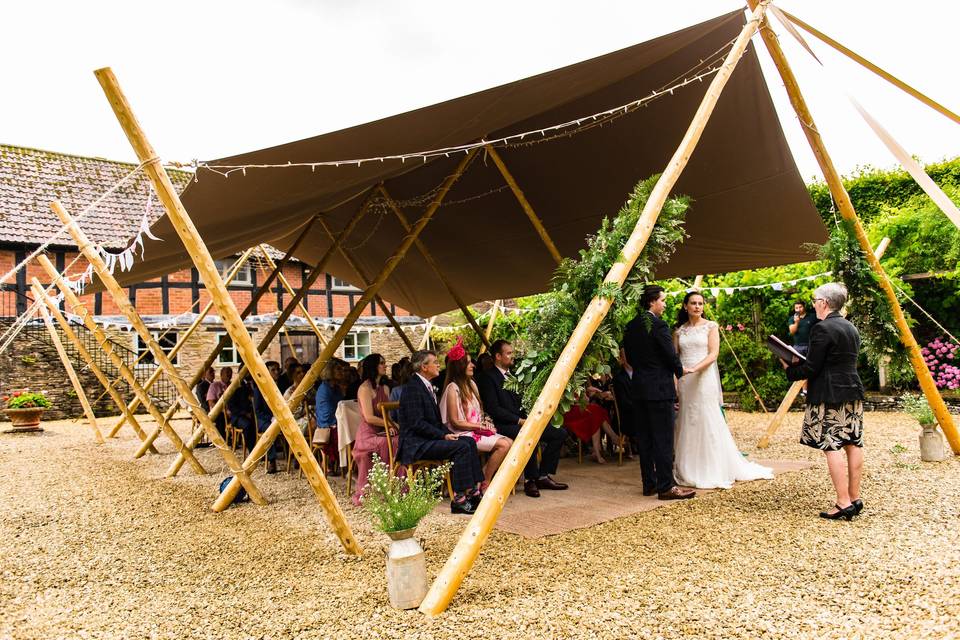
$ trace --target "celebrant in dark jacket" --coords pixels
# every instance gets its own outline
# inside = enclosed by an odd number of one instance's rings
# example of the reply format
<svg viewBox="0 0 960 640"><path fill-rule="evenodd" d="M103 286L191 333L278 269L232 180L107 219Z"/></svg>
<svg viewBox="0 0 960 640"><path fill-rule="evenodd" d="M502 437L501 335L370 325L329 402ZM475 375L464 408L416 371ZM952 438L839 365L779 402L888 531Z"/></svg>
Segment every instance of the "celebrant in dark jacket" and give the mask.
<svg viewBox="0 0 960 640"><path fill-rule="evenodd" d="M808 390L800 443L824 451L837 498L835 506L819 515L828 519L851 518L863 510L860 489L863 461L863 409L864 389L857 370L857 362L860 350L860 337L855 326L839 314L847 299L847 290L841 283L827 283L814 291L813 308L820 322L814 325L810 332L810 344L806 360L801 362L796 357L791 365L781 360L791 381L808 380Z"/></svg>

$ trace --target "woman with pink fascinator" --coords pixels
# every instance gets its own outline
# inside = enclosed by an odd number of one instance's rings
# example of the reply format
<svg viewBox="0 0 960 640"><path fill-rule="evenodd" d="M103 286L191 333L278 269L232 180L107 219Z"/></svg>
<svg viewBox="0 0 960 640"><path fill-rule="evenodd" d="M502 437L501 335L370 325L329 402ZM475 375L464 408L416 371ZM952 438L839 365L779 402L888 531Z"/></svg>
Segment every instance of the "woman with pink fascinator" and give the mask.
<svg viewBox="0 0 960 640"><path fill-rule="evenodd" d="M462 337L458 337L457 343L449 351L446 356L446 377L443 391L439 405L442 420L451 432L460 436L473 438L476 442L478 451L490 453L487 463L483 467L484 480L480 489L484 492L511 447L513 440L497 433L492 421L484 415L478 390L473 378L475 366L470 356L464 348Z"/></svg>

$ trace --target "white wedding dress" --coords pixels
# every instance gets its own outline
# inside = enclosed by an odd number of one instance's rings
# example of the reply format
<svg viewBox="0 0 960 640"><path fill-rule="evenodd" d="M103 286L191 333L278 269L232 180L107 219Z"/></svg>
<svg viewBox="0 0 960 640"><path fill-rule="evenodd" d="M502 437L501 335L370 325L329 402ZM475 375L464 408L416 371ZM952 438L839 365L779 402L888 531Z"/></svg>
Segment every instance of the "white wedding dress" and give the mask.
<svg viewBox="0 0 960 640"><path fill-rule="evenodd" d="M774 478L771 469L745 459L734 441L721 410L722 394L718 368L715 361L703 372L683 375L679 380L679 412L675 428L675 478L680 485L703 489L730 488L734 482ZM686 324L677 330L680 360L685 368L693 368L708 355L708 338L711 327L717 326L715 322L702 320L695 328Z"/></svg>

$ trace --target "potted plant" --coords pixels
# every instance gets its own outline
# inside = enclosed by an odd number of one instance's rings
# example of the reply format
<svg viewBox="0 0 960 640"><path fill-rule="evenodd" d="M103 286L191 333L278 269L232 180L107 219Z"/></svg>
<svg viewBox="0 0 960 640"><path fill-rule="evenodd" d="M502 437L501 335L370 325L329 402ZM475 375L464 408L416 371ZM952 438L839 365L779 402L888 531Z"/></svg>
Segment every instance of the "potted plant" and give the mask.
<svg viewBox="0 0 960 640"><path fill-rule="evenodd" d="M374 528L387 534L392 541L387 552L386 565L388 592L391 605L400 609L411 609L419 606L427 591L427 579L424 553L420 544L413 536L416 527L420 520L433 510L441 500L440 491L450 467L449 463L427 470L418 471L411 477L398 478L384 462L375 454L362 500L362 506L371 516Z"/></svg>
<svg viewBox="0 0 960 640"><path fill-rule="evenodd" d="M27 432L42 431L39 425L44 411L52 406L50 402L42 392L32 392L24 390L15 392L3 398L6 404L5 412L12 422L12 428L9 432Z"/></svg>
<svg viewBox="0 0 960 640"><path fill-rule="evenodd" d="M943 437L939 430L936 418L924 395L905 395L900 402L904 411L919 422L923 429L919 437L921 461L941 461L946 458Z"/></svg>

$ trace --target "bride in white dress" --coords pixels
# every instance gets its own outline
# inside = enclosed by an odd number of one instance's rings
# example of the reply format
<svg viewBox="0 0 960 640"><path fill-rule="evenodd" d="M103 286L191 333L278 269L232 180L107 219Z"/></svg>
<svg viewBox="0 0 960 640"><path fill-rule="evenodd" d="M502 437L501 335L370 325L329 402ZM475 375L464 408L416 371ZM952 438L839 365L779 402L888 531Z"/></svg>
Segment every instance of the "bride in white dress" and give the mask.
<svg viewBox="0 0 960 640"><path fill-rule="evenodd" d="M685 297L678 321L679 328L674 332L674 341L685 373L678 381L679 411L675 428L675 477L680 485L703 489L730 488L734 482L774 478L771 469L745 459L738 449L721 411L722 395L719 372L716 362L719 350L719 329L717 323L703 318L704 298L699 292L690 292Z"/></svg>

